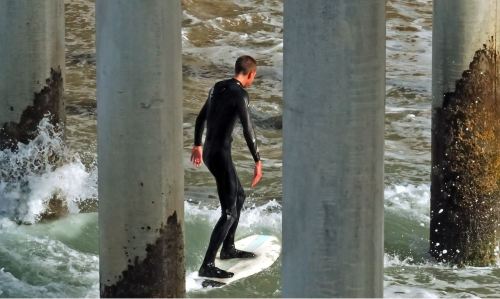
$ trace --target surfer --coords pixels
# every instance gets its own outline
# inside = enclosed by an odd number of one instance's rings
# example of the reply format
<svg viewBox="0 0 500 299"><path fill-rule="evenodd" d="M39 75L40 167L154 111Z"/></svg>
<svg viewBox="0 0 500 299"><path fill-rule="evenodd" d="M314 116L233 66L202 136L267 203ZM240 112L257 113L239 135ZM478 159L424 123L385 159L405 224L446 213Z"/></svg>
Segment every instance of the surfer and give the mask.
<svg viewBox="0 0 500 299"><path fill-rule="evenodd" d="M254 253L236 249L234 243L235 232L238 224L241 209L245 199L245 193L236 172L231 155L232 132L237 118L241 121L244 136L255 163L254 174L251 186L254 187L260 180L262 176L262 166L253 127L248 108L249 102L249 96L245 88L250 86L255 78L257 65L255 59L247 55L237 58L235 65L235 74L233 78L217 82L210 90L207 99L196 120L195 127L194 145L192 151L191 160L197 168L204 161L209 170L215 178L218 193L221 206L222 214L215 226L211 235L206 255L198 272L200 276L222 278L230 278L235 274L215 267L215 259L218 249L222 244L220 259L241 258L251 258L256 257ZM207 130L205 142L202 148L202 137L206 120Z"/></svg>

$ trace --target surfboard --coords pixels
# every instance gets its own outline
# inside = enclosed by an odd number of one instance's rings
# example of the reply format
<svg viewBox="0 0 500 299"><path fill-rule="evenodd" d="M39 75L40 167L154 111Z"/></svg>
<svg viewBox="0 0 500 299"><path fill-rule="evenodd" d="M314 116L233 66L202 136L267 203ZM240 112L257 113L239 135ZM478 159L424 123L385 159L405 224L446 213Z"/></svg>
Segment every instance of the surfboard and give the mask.
<svg viewBox="0 0 500 299"><path fill-rule="evenodd" d="M236 248L242 250L252 252L256 254L256 258L244 259L236 259L220 260L220 250L218 253L215 262L216 266L224 270L235 273L233 277L224 279L200 277L197 272L192 273L191 276L196 282L200 283L203 288L210 287L222 287L239 280L260 272L270 267L279 257L281 249L281 243L275 236L265 235L253 235L237 241L235 243Z"/></svg>

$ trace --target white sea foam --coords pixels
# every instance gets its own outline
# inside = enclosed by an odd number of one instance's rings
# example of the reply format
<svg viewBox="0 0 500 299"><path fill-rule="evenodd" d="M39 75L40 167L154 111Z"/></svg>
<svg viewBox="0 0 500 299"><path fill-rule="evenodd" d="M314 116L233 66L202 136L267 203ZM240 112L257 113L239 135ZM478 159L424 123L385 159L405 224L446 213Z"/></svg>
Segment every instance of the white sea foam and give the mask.
<svg viewBox="0 0 500 299"><path fill-rule="evenodd" d="M410 218L418 221L427 223L429 219L430 185L426 184L418 185L413 185L409 184L407 185L395 185L386 187L384 194L385 200L385 209L396 212L399 214L403 214Z"/></svg>
<svg viewBox="0 0 500 299"><path fill-rule="evenodd" d="M17 151L6 150L0 151L0 216L24 223L34 223L39 220L40 215L47 211L48 203L51 198L56 196L65 202L70 213L79 213L78 203L89 198L97 198L97 169L87 170L76 154L72 154L66 146L59 131L45 118L40 123L38 127L38 136L27 144L19 144ZM53 163L54 159L59 159L57 163Z"/></svg>
<svg viewBox="0 0 500 299"><path fill-rule="evenodd" d="M253 205L247 208L242 209L238 228L255 231L257 233L260 229L265 228L266 230L270 230L281 236L281 205L277 200L272 200L260 206ZM220 217L220 209L214 210L214 209L185 201L185 205L186 221L201 220L199 219L215 224Z"/></svg>

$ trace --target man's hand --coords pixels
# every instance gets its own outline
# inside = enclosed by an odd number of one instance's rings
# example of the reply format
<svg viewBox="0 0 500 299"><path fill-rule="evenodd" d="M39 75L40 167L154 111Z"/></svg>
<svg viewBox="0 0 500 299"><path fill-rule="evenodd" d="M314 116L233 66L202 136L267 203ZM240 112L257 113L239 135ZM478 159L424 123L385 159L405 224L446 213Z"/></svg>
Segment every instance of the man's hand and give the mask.
<svg viewBox="0 0 500 299"><path fill-rule="evenodd" d="M202 152L202 146L193 146L192 150L191 161L195 167L201 167L199 166L203 163Z"/></svg>
<svg viewBox="0 0 500 299"><path fill-rule="evenodd" d="M254 175L251 186L252 188L255 187L262 177L262 163L263 162L260 161L256 162L254 170Z"/></svg>

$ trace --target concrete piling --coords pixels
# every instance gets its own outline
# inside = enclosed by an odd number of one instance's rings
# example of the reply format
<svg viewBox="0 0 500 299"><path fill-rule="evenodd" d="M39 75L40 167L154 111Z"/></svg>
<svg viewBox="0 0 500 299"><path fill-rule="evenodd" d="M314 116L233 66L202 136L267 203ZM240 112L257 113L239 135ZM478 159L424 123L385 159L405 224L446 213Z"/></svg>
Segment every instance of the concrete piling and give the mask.
<svg viewBox="0 0 500 299"><path fill-rule="evenodd" d="M181 1L148 0L97 0L96 5L97 86L98 120L98 169L100 248L100 296L106 297L185 297L184 242L183 209L183 175L181 33Z"/></svg>
<svg viewBox="0 0 500 299"><path fill-rule="evenodd" d="M383 297L383 180L384 110L385 86L385 0L318 0L314 1L288 0L284 3L284 107L283 126L283 188L284 196L283 219L283 267L282 271L283 293L284 297Z"/></svg>
<svg viewBox="0 0 500 299"><path fill-rule="evenodd" d="M497 35L500 17L498 13L499 0L434 0L433 27L432 155L430 229L430 254L440 261L461 265L483 266L495 264L498 256L500 200L500 111L498 66Z"/></svg>
<svg viewBox="0 0 500 299"><path fill-rule="evenodd" d="M51 124L63 124L65 120L63 93L64 71L64 5L63 0L5 0L0 2L0 132L0 149L16 149L18 142L27 143L37 135L37 127L41 119L46 115L50 114Z"/></svg>

